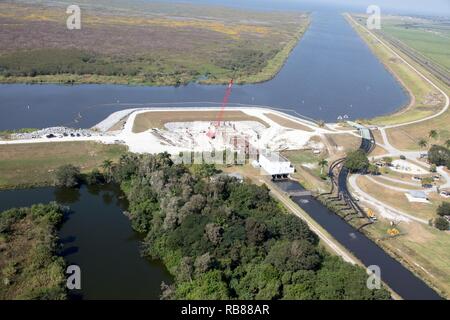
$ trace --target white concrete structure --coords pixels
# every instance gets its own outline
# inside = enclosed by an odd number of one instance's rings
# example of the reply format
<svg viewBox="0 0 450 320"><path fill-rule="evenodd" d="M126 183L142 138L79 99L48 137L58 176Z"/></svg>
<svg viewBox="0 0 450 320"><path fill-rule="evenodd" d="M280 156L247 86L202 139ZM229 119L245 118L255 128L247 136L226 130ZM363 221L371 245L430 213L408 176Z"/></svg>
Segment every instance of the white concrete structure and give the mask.
<svg viewBox="0 0 450 320"><path fill-rule="evenodd" d="M268 174L274 176L280 175L281 176L286 176L292 173L294 173L295 169L291 164L291 162L277 153L270 152L266 152L259 155L259 163L264 171Z"/></svg>

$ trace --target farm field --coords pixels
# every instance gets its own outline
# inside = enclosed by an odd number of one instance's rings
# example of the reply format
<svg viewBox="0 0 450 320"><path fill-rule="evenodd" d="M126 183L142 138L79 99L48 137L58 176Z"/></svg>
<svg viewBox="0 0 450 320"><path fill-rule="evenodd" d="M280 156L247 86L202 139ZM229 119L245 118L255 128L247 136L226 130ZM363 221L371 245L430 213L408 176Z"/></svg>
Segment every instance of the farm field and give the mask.
<svg viewBox="0 0 450 320"><path fill-rule="evenodd" d="M204 83L226 83L233 78L236 83L259 82L271 79L281 68L293 48L306 29L310 18L303 12L255 12L210 6L187 4L169 4L136 0L111 2L103 0L93 2L84 0L77 2L82 11L81 30L68 30L66 26L66 8L73 3L67 0L57 2L49 1L40 2L20 0L16 1L4 1L0 3L0 44L0 82L9 83L19 82L36 83L104 83L166 85L181 85L196 81Z"/></svg>
<svg viewBox="0 0 450 320"><path fill-rule="evenodd" d="M419 18L395 16L385 16L382 21L382 32L394 37L405 43L405 44L422 54L429 59L443 67L448 71L450 70L450 26L444 21L434 20L423 18Z"/></svg>

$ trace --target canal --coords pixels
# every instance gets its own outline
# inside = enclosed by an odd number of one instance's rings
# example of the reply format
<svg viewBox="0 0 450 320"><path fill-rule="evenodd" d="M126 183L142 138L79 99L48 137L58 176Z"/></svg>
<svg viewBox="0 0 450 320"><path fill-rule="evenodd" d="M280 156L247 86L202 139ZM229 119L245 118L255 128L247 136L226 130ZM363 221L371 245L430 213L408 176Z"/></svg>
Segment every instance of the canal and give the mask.
<svg viewBox="0 0 450 320"><path fill-rule="evenodd" d="M379 266L381 271L381 279L393 290L405 299L442 299L439 295L420 279L400 263L393 258L361 232L357 230L326 207L312 196L296 196L291 199L310 216L335 239L367 267L373 265ZM298 182L290 180L286 181L275 181L274 184L280 189L286 192L293 191L301 191L305 190Z"/></svg>

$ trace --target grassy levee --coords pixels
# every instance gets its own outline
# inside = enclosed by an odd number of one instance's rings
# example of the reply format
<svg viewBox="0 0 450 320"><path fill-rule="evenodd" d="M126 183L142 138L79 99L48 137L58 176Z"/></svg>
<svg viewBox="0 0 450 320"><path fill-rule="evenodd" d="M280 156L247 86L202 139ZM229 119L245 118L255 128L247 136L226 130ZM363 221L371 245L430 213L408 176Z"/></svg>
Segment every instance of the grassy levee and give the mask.
<svg viewBox="0 0 450 320"><path fill-rule="evenodd" d="M389 237L386 232L390 227L389 220L380 217L379 221L363 229L366 234L392 255L439 292L446 298L450 298L450 280L449 257L447 253L450 242L450 234L416 222L400 223L398 227L402 235L395 237ZM372 124L383 125L394 125L422 119L440 112L444 105L444 98L438 91L404 63L400 63L391 52L377 41L363 28L359 25L354 23L348 17L346 18L373 52L411 95L411 103L394 114L375 118L367 121ZM450 110L431 119L408 125L386 129L390 144L401 150L416 150L420 148L417 143L420 138L428 139L428 134L431 129L436 129L440 137L428 142L440 144L450 137ZM367 191L383 200L388 200L392 206L407 212L416 212L422 210L418 205L414 205L404 202L398 203L403 198L399 194L396 198L393 192L382 191L378 186L368 186ZM384 41L393 50L447 94L450 94L449 88L428 71L413 61L406 55L388 43ZM437 196L432 199L434 203L422 213L422 217L435 216L434 209L443 200ZM376 36L383 40L382 35L377 32ZM436 103L439 98L440 104Z"/></svg>
<svg viewBox="0 0 450 320"><path fill-rule="evenodd" d="M347 16L347 19L374 53L387 68L400 82L411 97L411 101L409 105L390 115L382 116L366 121L371 124L382 125L391 125L400 124L422 119L435 114L442 110L445 100L442 94L428 83L413 70L405 64L400 62L391 52L371 37L364 28L354 23ZM431 129L437 129L440 136L429 143L440 144L450 138L450 111L448 110L440 116L428 120L413 124L387 129L387 133L391 144L401 150L415 150L419 149L417 142L423 138L428 138L428 134ZM410 59L409 57L387 43L390 48L391 48L411 65L424 75L448 95L450 95L450 89L443 83L427 70L422 67ZM382 38L381 34L376 35Z"/></svg>
<svg viewBox="0 0 450 320"><path fill-rule="evenodd" d="M437 112L442 108L443 100L437 105L429 105L428 100L434 95L439 95L439 92L428 83L407 65L400 60L391 52L385 47L373 38L367 31L367 30L357 23L356 24L346 15L347 20L354 28L367 45L385 66L390 73L399 81L404 89L410 95L410 103L394 114L377 117L368 122L381 125L391 125L420 119L432 115Z"/></svg>
<svg viewBox="0 0 450 320"><path fill-rule="evenodd" d="M53 183L52 172L60 166L70 164L80 167L82 172L86 172L100 166L104 160L113 160L118 159L120 155L126 151L126 147L119 145L108 145L92 142L51 142L47 143L40 143L5 145L0 145L0 189L28 187L48 185Z"/></svg>
<svg viewBox="0 0 450 320"><path fill-rule="evenodd" d="M450 70L450 43L449 39L450 35L450 27L439 22L426 19L414 18L408 17L406 20L404 17L394 16L383 17L383 32L400 40L410 47L422 53L426 58L448 70Z"/></svg>

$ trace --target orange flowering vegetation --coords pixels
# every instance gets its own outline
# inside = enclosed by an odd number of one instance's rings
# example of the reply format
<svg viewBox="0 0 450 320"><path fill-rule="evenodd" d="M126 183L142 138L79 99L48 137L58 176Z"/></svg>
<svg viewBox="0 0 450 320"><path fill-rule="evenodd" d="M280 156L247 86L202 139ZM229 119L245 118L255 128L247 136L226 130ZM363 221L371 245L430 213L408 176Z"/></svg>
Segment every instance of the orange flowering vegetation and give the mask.
<svg viewBox="0 0 450 320"><path fill-rule="evenodd" d="M117 25L124 24L122 25L143 26L157 26L173 28L194 28L210 30L227 35L234 38L239 38L242 33L251 33L265 35L269 33L269 28L264 26L259 26L244 24L238 24L226 23L221 21L181 18L156 18L134 17L128 17L122 16L118 17L98 16L87 16L83 20L89 24L110 24L112 23Z"/></svg>
<svg viewBox="0 0 450 320"><path fill-rule="evenodd" d="M106 14L98 14L94 15L82 12L82 22L91 25L117 25L140 26L156 26L174 28L194 28L214 31L223 34L227 35L235 39L239 39L242 33L265 35L270 34L270 28L265 26L257 25L228 22L224 22L219 20L178 17L169 18L165 17L126 16L122 15L115 16ZM0 4L0 17L31 21L40 21L65 22L67 15L64 10L52 8L32 7L25 7L20 5L8 4Z"/></svg>

